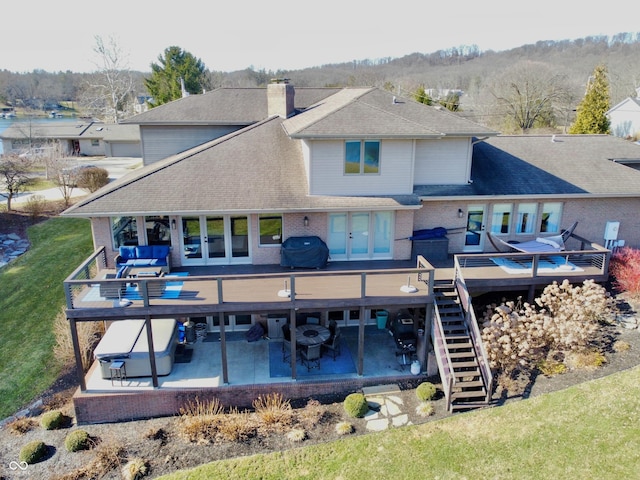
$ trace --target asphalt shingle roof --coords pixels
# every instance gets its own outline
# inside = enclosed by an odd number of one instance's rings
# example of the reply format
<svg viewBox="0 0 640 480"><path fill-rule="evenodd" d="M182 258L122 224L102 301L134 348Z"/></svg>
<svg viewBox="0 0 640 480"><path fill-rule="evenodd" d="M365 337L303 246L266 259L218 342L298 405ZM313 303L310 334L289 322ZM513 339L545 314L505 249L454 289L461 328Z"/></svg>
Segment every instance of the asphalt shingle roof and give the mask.
<svg viewBox="0 0 640 480"><path fill-rule="evenodd" d="M469 185L455 186L440 185L430 186L417 186L413 192L423 197L489 195L520 196L551 195L594 195L617 196L623 195L640 196L640 172L613 161L640 159L640 146L616 137L605 135L568 135L556 136L546 135L542 136L499 136L475 143L471 176L473 183Z"/></svg>
<svg viewBox="0 0 640 480"><path fill-rule="evenodd" d="M419 206L419 199L413 195L386 197L313 196L308 194L306 175L303 163L302 147L299 141L289 138L284 131L281 117L272 118L138 170L108 185L89 198L70 208L64 214L73 216L130 215L173 212L181 214L215 212L222 213L272 211L284 212L352 208L395 208Z"/></svg>

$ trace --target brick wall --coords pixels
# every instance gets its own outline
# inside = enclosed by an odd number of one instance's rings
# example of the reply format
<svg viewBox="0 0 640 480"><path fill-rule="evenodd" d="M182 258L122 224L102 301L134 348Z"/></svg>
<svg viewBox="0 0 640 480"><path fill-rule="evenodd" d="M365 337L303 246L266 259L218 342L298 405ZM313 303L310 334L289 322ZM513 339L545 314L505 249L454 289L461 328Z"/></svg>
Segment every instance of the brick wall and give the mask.
<svg viewBox="0 0 640 480"><path fill-rule="evenodd" d="M262 385L221 386L223 387L178 390L160 388L155 390L124 393L83 393L78 390L72 399L78 424L106 423L173 415L177 414L182 406L196 398L202 401L217 398L225 406L236 406L240 408L250 408L257 397L273 393L279 393L288 400L308 399L325 395L339 393L346 395L367 386L399 382L421 378L409 374L401 376L376 378L365 377L319 382L296 381L295 383L278 383Z"/></svg>

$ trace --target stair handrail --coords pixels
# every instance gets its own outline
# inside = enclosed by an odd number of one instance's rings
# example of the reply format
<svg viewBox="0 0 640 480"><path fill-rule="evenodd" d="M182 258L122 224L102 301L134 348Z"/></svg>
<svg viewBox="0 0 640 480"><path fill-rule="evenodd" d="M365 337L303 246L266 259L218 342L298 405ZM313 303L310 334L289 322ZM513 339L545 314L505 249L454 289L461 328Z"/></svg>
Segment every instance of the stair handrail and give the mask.
<svg viewBox="0 0 640 480"><path fill-rule="evenodd" d="M490 402L493 391L493 384L494 380L487 354L475 314L473 309L471 297L466 286L462 273L458 268L456 261L455 287L460 299L460 304L465 313L465 321L472 339L479 365L481 373L483 377L487 394L486 401Z"/></svg>
<svg viewBox="0 0 640 480"><path fill-rule="evenodd" d="M444 339L445 339L444 330L438 307L437 300L434 298L434 313L435 321L433 322L434 334L434 348L438 365L442 376L442 383L445 395L447 412L451 410L451 394L456 383L452 360L449 354L449 350Z"/></svg>

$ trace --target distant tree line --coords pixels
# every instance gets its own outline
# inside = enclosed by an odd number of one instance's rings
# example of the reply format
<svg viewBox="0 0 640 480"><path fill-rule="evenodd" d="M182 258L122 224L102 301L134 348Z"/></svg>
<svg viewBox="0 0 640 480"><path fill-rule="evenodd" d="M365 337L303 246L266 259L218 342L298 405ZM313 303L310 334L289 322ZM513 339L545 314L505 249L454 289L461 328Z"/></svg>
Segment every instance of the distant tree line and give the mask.
<svg viewBox="0 0 640 480"><path fill-rule="evenodd" d="M280 70L257 70L251 66L243 70L228 72L211 70L194 55L173 45L158 56L158 63L151 65L151 72L131 72L132 83L126 99L115 100L117 96L96 98L96 91L91 89L105 80L106 67L91 74L67 72L53 73L37 70L25 74L0 70L0 104L45 111L64 105L72 105L82 113L86 110L90 115L119 113L120 117L132 115L131 103L137 98L151 98L154 106L181 96L181 81L189 94L199 94L218 87L244 87L265 86L273 77L288 77L296 87L378 86L405 97L414 98L421 87L426 91L461 92L459 97L432 99L468 118L503 131L526 131L537 128L566 128L574 122L577 109L596 66L601 65L607 70L610 106L633 94L640 83L640 33L620 33L613 36L591 36L575 40L541 41L502 52L488 51L481 52L476 45L455 47L430 53L412 53L400 58L356 59L350 62L323 65L294 71Z"/></svg>

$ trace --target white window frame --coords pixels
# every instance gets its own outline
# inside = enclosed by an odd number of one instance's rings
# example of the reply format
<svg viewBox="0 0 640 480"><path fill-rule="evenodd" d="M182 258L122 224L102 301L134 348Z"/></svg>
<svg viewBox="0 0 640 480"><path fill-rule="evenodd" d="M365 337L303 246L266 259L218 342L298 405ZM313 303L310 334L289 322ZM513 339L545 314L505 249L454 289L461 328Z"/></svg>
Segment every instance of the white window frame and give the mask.
<svg viewBox="0 0 640 480"><path fill-rule="evenodd" d="M492 206L491 227L490 234L503 235L508 235L511 231L511 225L513 217L513 204L509 203L497 203ZM502 231L505 225L505 216L507 214L506 231Z"/></svg>

